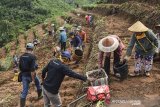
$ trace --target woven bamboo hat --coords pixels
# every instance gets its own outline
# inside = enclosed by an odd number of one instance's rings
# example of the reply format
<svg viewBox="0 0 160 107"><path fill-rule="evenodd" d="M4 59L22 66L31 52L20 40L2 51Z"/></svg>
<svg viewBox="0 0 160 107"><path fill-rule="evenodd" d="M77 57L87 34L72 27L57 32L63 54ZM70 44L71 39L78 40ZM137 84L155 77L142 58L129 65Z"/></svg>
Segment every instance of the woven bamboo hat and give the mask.
<svg viewBox="0 0 160 107"><path fill-rule="evenodd" d="M60 27L59 29L60 31L64 31L65 30L64 27Z"/></svg>
<svg viewBox="0 0 160 107"><path fill-rule="evenodd" d="M139 21L137 21L137 22L132 25L132 26L128 28L129 31L136 32L145 32L149 30L146 26Z"/></svg>
<svg viewBox="0 0 160 107"><path fill-rule="evenodd" d="M108 36L104 38L99 41L98 46L99 49L104 52L111 52L115 51L118 47L119 46L119 42L116 38L111 36Z"/></svg>

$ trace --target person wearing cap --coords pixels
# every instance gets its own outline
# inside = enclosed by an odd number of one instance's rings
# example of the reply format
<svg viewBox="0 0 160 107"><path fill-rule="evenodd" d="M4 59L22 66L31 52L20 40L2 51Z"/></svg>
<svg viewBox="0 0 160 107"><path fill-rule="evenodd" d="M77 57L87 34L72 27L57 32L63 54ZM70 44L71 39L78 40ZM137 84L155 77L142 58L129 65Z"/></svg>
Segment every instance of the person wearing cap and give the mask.
<svg viewBox="0 0 160 107"><path fill-rule="evenodd" d="M61 51L65 51L66 49L66 47L67 35L64 28L62 27L59 28L60 31L59 42L61 45Z"/></svg>
<svg viewBox="0 0 160 107"><path fill-rule="evenodd" d="M152 31L139 21L138 21L130 27L127 29L132 32L133 32L133 34L129 43L124 59L128 61L130 58L132 51L132 50L135 45L135 69L133 75L131 72L130 76L140 76L138 75L142 74L142 69L144 66L144 73L146 76L150 76L150 72L152 68L153 56L157 50L158 44L158 42L156 36Z"/></svg>
<svg viewBox="0 0 160 107"><path fill-rule="evenodd" d="M74 78L84 81L84 82L88 80L91 81L95 80L92 78L88 78L85 76L81 76L83 75L78 74L70 69L69 68L69 67L65 65L65 62L63 62L57 58L57 56L55 53L55 57L51 60L49 62L43 69L42 71L42 75L41 75L42 77L43 91L44 107L49 107L53 105L55 106L53 107L62 107L62 103L59 93L59 89L61 85L61 84L63 81L65 76L73 77Z"/></svg>
<svg viewBox="0 0 160 107"><path fill-rule="evenodd" d="M83 43L82 44L83 49L85 46L86 41L87 41L86 33L83 29L82 31L82 27L80 26L79 25L77 29L79 33L79 35L81 38Z"/></svg>
<svg viewBox="0 0 160 107"><path fill-rule="evenodd" d="M20 75L19 73L22 83L23 87L20 98L20 107L25 107L25 103L29 88L29 84L32 83L30 84L35 84L37 89L38 98L41 98L42 96L42 90L39 79L35 72L35 71L37 68L36 60L36 56L33 53L34 44L32 43L28 43L26 47L26 52L20 56L19 63Z"/></svg>
<svg viewBox="0 0 160 107"><path fill-rule="evenodd" d="M100 51L99 52L99 59L98 57L99 68L103 68L104 67L104 69L107 75L109 76L110 74L110 62L111 52L115 53L114 54L114 59L113 63L114 65L119 62L120 62L121 54L122 56L122 51L125 47L120 38L116 35L110 35L100 40L98 44L98 47ZM103 65L103 57L105 56L104 66ZM116 73L115 75L117 75Z"/></svg>

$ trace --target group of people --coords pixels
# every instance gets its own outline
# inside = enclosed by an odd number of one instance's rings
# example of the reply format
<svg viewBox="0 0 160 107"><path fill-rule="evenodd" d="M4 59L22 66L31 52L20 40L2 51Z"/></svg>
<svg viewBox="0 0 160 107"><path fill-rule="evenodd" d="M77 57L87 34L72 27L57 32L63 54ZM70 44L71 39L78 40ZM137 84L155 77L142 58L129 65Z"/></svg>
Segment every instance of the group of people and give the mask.
<svg viewBox="0 0 160 107"><path fill-rule="evenodd" d="M89 80L90 81L94 80L92 78L88 78L79 74L76 73L70 69L69 68L69 67L64 64L66 63L62 61L58 58L59 54L58 51L56 52L55 50L55 53L52 60L46 65L42 71L42 76L41 74L42 82L42 83L40 81L36 73L36 71L38 68L38 66L36 62L37 59L33 52L34 48L34 47L33 43L28 43L26 46L26 52L20 56L19 61L19 69L20 71L19 78L21 78L21 80L23 87L20 98L20 107L25 107L26 98L27 96L30 84L35 85L37 89L38 99L42 98L42 92L43 90L44 107L48 107L51 105L50 102L57 107L61 107L62 103L59 94L59 89L62 82L65 76L66 75L70 77L71 77L85 81ZM58 50L57 48L55 49ZM40 85L42 84L42 86Z"/></svg>
<svg viewBox="0 0 160 107"><path fill-rule="evenodd" d="M20 57L17 66L19 66L20 72L20 76L23 87L22 92L20 98L20 107L25 107L26 98L28 93L29 88L29 84L32 84L36 86L37 90L38 98L42 98L42 93L43 91L44 107L50 107L48 106L53 105L56 107L61 107L62 105L61 99L59 93L59 89L63 80L65 76L66 75L84 81L94 81L94 78L90 78L76 73L70 69L69 68L66 64L66 62L62 60L62 57L64 57L70 60L71 60L71 52L77 48L83 50L87 41L87 37L86 33L82 28L82 26L77 26L76 24L71 30L71 32L66 32L65 28L60 26L59 30L60 32L59 37L59 41L60 47L58 46L55 47L53 53L53 57L45 67L43 68L41 76L42 81L41 83L36 73L38 66L36 62L37 59L33 52L34 48L34 44L29 42L26 46L26 52L22 55ZM115 53L114 54L114 58L113 65L121 61L129 61L134 45L135 47L135 66L134 73L131 73L130 76L140 76L144 68L144 73L146 76L150 76L150 74L152 67L153 61L153 57L155 53L158 53L159 49L158 44L158 40L156 36L152 31L139 21L138 21L130 27L128 30L132 32L133 32L133 34L130 41L125 55L122 55L122 51L124 50L125 46L126 45L122 42L121 38L116 35L110 35L100 40L98 44L99 51L98 60L99 68L104 68L105 71L108 76L110 76L110 66L111 52ZM69 39L69 47L66 46L66 45ZM160 26L157 26L157 28L160 28ZM104 58L105 55L105 60Z"/></svg>
<svg viewBox="0 0 160 107"><path fill-rule="evenodd" d="M43 97L44 101L44 107L51 107L49 106L53 105L56 107L61 107L62 105L61 99L59 93L59 89L63 80L65 76L65 75L84 81L93 81L94 79L78 74L73 71L67 66L67 62L66 62L61 58L64 57L70 60L71 60L71 51L72 51L78 48L79 49L83 50L86 42L86 35L85 31L83 31L81 26L74 26L74 28L70 31L72 32L66 32L66 31L64 27L60 27L59 30L60 31L59 38L59 42L60 46L56 46L53 51L53 57L45 67L43 68L41 78L41 83L40 80L37 75L36 71L38 68L37 59L35 55L34 54L34 50L37 45L38 41L37 39L32 42L34 43L27 43L26 48L26 52L19 57L14 56L16 67L19 67L20 72L18 77L18 81L23 83L22 84L23 88L20 97L20 107L25 107L26 103L26 99L28 94L29 88L29 86L36 86L38 98L39 99ZM68 48L66 45L69 39L69 41L70 46ZM43 91L43 95L42 97L42 93Z"/></svg>
<svg viewBox="0 0 160 107"><path fill-rule="evenodd" d="M121 61L126 61L128 62L131 56L133 48L134 48L135 45L135 52L134 59L135 63L134 72L129 74L129 75L134 77L137 76L144 75L148 77L150 76L151 69L152 71L153 58L156 53L159 53L159 49L160 49L158 42L160 42L157 37L158 35L156 36L151 29L148 28L143 24L139 21L138 21L130 27L127 29L132 32L133 32L133 36L132 34L131 39L127 48L126 53L125 55L122 55L122 51L124 50L125 46L122 41L118 36L114 35L110 35L100 40L98 46L100 51L99 54L99 68L101 68L103 67L108 75L109 77L110 75L110 60L111 52L114 52L114 57L113 66ZM105 58L104 65L103 64L103 57L105 54ZM158 29L159 29L160 26L159 25L155 27ZM114 75L117 76L119 75L115 73Z"/></svg>
<svg viewBox="0 0 160 107"><path fill-rule="evenodd" d="M73 26L70 32L67 32L66 31L64 27L60 27L59 29L60 33L59 38L59 44L61 48L60 48L63 55L64 57L66 52L67 53L66 57L70 59L72 58L67 56L71 56L71 53L74 52L74 50L79 49L83 51L86 43L87 41L87 37L86 33L82 28L82 26L78 26L77 24ZM76 60L75 64L78 64L79 62L79 61L77 62ZM67 45L67 41L69 45L67 48L66 44ZM67 54L69 54L70 52L70 55ZM66 34L68 33L68 35Z"/></svg>

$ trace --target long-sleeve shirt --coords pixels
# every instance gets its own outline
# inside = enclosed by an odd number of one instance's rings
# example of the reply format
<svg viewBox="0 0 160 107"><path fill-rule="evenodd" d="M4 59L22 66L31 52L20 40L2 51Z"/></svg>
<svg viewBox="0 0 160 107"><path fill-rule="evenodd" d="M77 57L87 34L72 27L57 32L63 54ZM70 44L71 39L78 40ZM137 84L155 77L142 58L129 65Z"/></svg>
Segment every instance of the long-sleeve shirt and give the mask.
<svg viewBox="0 0 160 107"><path fill-rule="evenodd" d="M78 35L74 36L74 37L71 41L71 45L74 47L80 47L82 45L82 41L79 35Z"/></svg>
<svg viewBox="0 0 160 107"><path fill-rule="evenodd" d="M87 77L80 75L76 73L69 69L66 65L62 64L59 60L55 59L54 59L52 60L48 63L48 64L42 71L42 76L43 80L45 78L43 86L47 91L53 94L57 94L59 91L60 86L65 76L66 75L70 77L71 77L85 81L87 80Z"/></svg>
<svg viewBox="0 0 160 107"><path fill-rule="evenodd" d="M103 60L104 55L106 58L108 56L109 57L111 53L112 52L105 52L99 51L98 60L99 68L102 68ZM125 47L123 43L119 37L115 35L111 35L111 36L116 38L119 42L119 45L117 49L115 50L119 55L120 57L122 55L122 51Z"/></svg>
<svg viewBox="0 0 160 107"><path fill-rule="evenodd" d="M133 34L127 49L126 54L127 56L131 56L132 50L135 44L135 52L142 55L147 56L154 55L155 51L155 47L154 46L158 47L158 41L156 35L150 30L146 32L145 31L145 36L147 36L141 39L137 39L136 37L136 33ZM150 42L151 40L151 44Z"/></svg>
<svg viewBox="0 0 160 107"><path fill-rule="evenodd" d="M60 43L68 41L67 40L67 36L65 31L62 31L60 34L59 41Z"/></svg>
<svg viewBox="0 0 160 107"><path fill-rule="evenodd" d="M84 32L83 30L79 32L79 36L80 36L83 42L86 42L87 38L86 36L86 32Z"/></svg>

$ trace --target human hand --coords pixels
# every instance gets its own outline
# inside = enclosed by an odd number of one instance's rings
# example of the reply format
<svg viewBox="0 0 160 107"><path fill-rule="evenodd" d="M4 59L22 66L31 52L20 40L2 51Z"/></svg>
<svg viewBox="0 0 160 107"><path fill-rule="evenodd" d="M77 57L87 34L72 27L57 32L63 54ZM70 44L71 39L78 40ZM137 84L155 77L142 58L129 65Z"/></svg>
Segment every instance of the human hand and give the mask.
<svg viewBox="0 0 160 107"><path fill-rule="evenodd" d="M131 58L129 56L125 56L123 60L123 61L127 61Z"/></svg>

